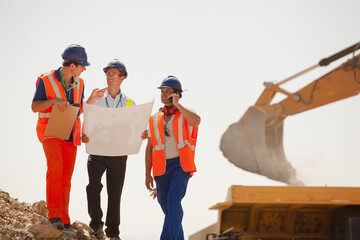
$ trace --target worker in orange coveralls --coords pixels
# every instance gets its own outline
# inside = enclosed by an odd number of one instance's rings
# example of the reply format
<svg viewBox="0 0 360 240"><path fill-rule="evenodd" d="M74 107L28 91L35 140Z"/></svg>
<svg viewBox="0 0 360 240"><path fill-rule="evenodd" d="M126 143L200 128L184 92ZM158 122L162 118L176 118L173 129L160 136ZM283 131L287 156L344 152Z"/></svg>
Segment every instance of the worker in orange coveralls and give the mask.
<svg viewBox="0 0 360 240"><path fill-rule="evenodd" d="M31 107L33 112L38 112L39 116L36 128L38 137L43 146L47 162L46 185L46 198L49 222L57 229L71 228L70 218L68 211L71 183L71 179L74 168L77 150L77 146L81 144L81 124L79 116L82 111L82 107L84 88L83 80L79 76L90 64L87 60L87 55L85 49L81 45L73 44L66 48L62 54L63 61L62 67L43 74L37 79L36 85L36 89ZM70 105L80 107L78 117L74 124L73 129L68 140L64 140L50 136L43 136L54 104L58 104L61 111L65 111Z"/></svg>

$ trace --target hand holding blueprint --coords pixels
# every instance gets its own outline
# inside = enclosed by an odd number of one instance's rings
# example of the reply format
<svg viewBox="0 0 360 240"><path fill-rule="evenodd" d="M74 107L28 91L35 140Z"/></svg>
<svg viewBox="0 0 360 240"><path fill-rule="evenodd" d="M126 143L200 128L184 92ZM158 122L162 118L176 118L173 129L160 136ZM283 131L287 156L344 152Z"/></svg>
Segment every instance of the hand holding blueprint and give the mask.
<svg viewBox="0 0 360 240"><path fill-rule="evenodd" d="M84 103L84 127L83 132L89 137L90 142L86 144L86 152L89 154L107 156L120 156L133 154L137 154L139 151L142 143L141 134L147 127L154 101L126 108L106 108Z"/></svg>

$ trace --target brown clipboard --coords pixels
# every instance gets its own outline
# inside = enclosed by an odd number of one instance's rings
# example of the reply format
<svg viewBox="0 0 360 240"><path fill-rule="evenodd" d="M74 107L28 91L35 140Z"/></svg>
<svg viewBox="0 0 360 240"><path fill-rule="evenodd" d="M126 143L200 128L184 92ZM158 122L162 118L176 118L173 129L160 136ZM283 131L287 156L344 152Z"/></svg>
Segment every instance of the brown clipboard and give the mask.
<svg viewBox="0 0 360 240"><path fill-rule="evenodd" d="M68 106L66 110L62 112L60 110L59 104L54 104L52 110L48 123L45 130L44 135L45 136L55 137L64 140L68 140L69 138L75 122L79 111L79 107L73 106Z"/></svg>

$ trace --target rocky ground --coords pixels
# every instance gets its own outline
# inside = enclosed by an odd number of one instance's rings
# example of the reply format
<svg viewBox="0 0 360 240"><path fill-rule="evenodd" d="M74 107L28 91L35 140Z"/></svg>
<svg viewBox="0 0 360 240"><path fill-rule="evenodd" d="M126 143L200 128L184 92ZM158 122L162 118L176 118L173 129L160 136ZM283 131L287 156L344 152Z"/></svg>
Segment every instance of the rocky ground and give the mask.
<svg viewBox="0 0 360 240"><path fill-rule="evenodd" d="M19 240L32 239L36 240L45 239L50 239L73 240L77 239L86 240L93 240L97 239L91 234L91 229L85 224L77 221L73 223L70 229L60 231L52 227L50 223L47 219L47 210L45 201L41 201L31 204L17 201L19 200L10 197L9 193L5 192L0 189L0 240L7 240L14 239Z"/></svg>

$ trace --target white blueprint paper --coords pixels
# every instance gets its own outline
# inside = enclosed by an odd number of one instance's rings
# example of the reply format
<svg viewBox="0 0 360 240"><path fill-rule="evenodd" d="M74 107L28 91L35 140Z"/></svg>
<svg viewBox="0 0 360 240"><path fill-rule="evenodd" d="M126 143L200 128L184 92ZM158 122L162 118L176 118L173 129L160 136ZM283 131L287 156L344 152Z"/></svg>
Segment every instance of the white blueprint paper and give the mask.
<svg viewBox="0 0 360 240"><path fill-rule="evenodd" d="M124 155L137 154L139 151L142 143L141 134L147 127L154 101L130 107L118 108L106 108L84 103L84 127L83 132L89 137L90 142L86 144L86 151L88 154L108 156L120 156Z"/></svg>

